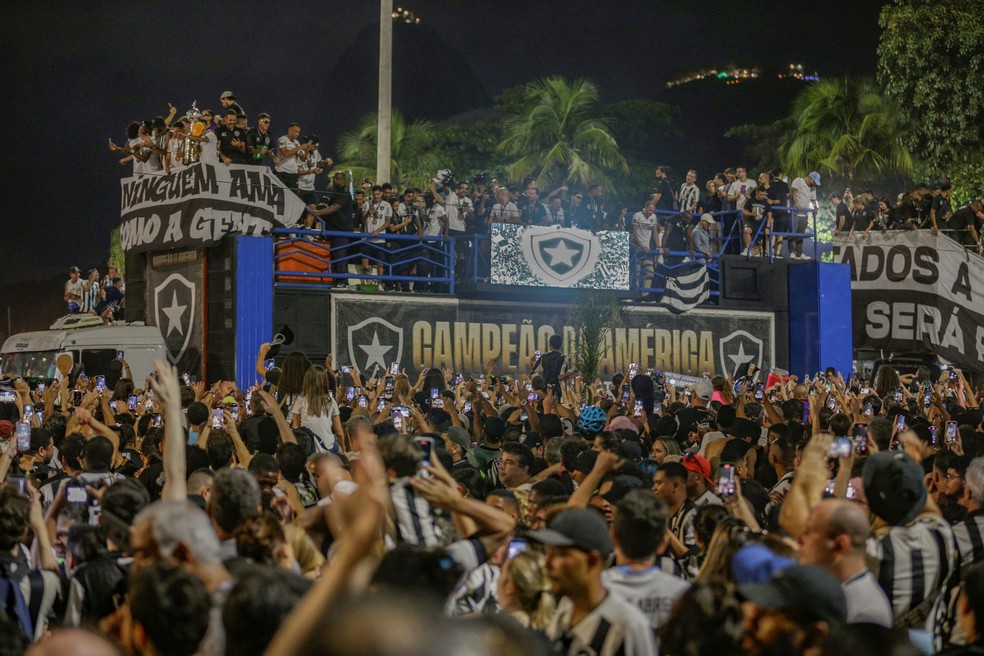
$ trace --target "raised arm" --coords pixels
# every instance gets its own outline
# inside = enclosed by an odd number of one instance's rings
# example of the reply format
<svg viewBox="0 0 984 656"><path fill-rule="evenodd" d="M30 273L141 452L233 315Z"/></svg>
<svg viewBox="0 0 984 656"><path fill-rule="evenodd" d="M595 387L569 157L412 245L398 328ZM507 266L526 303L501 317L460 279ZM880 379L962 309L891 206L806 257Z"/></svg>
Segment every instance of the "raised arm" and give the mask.
<svg viewBox="0 0 984 656"><path fill-rule="evenodd" d="M180 411L180 389L176 369L159 358L155 363L157 376L151 376L150 383L155 392L156 397L164 406L165 422L163 460L165 483L162 493L162 500L185 500L187 496L185 441L181 426Z"/></svg>

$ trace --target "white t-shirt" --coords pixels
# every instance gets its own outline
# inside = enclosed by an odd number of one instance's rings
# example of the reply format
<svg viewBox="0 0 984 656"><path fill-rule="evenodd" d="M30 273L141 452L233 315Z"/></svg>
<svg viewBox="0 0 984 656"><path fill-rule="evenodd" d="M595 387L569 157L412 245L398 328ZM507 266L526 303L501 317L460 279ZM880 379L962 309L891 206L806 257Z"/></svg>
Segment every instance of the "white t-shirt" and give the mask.
<svg viewBox="0 0 984 656"><path fill-rule="evenodd" d="M298 163L298 170L312 170L317 168L322 159L318 150L308 153L306 159ZM311 191L315 191L315 182L316 174L312 173L299 176L298 181L298 188L302 190Z"/></svg>
<svg viewBox="0 0 984 656"><path fill-rule="evenodd" d="M362 208L363 214L370 212L366 218L364 227L365 231L370 233L382 229L392 219L393 213L393 209L389 202L385 201L380 201L379 205L374 205L371 200L366 200ZM367 241L374 243L383 243L385 239L380 238L376 239L368 239Z"/></svg>
<svg viewBox="0 0 984 656"><path fill-rule="evenodd" d="M278 157L280 157L280 164L276 165L275 169L282 173L295 174L299 169L296 153L289 157L283 156L281 149L293 150L297 149L300 145L299 141L295 139L291 139L285 135L278 139Z"/></svg>
<svg viewBox="0 0 984 656"><path fill-rule="evenodd" d="M71 299L71 300L80 304L82 302L81 298L83 294L85 281L83 281L81 277L73 282L70 278L65 285L65 292L70 293L79 297Z"/></svg>
<svg viewBox="0 0 984 656"><path fill-rule="evenodd" d="M170 164L170 171L173 172L181 170L187 166L182 162L185 142L184 137L171 137L168 142L168 147L167 151Z"/></svg>
<svg viewBox="0 0 984 656"><path fill-rule="evenodd" d="M632 242L638 246L645 249L650 249L653 235L652 230L657 223L657 215L654 213L647 218L642 211L633 214L631 225Z"/></svg>
<svg viewBox="0 0 984 656"><path fill-rule="evenodd" d="M214 131L206 130L201 135L201 140L200 161L207 164L217 164L219 160L217 148L217 137Z"/></svg>
<svg viewBox="0 0 984 656"><path fill-rule="evenodd" d="M466 230L465 211L474 209L471 199L467 196L459 198L456 193L450 193L445 201L445 209L448 217L449 229L462 232Z"/></svg>
<svg viewBox="0 0 984 656"><path fill-rule="evenodd" d="M796 178L791 185L791 199L793 199L792 192L795 192L795 207L802 209L808 210L813 208L816 197L814 188L812 188L806 183L804 178Z"/></svg>
<svg viewBox="0 0 984 656"><path fill-rule="evenodd" d="M443 206L435 204L431 208L422 210L422 217L424 222L423 231L425 236L443 236L443 223L441 219L447 214Z"/></svg>
<svg viewBox="0 0 984 656"><path fill-rule="evenodd" d="M321 442L315 439L315 447L318 452L325 452L331 450L336 442L336 437L333 431L333 417L339 416L339 408L334 398L328 397L329 402L322 415L312 415L308 413L308 405L306 399L302 396L298 396L294 402L290 413L300 417L300 423L301 427L309 429L319 437Z"/></svg>
<svg viewBox="0 0 984 656"><path fill-rule="evenodd" d="M143 155L144 148L142 139L138 138L128 140L128 145L132 154L134 154L133 161L133 175L139 175L146 172L146 163L137 158L136 154Z"/></svg>
<svg viewBox="0 0 984 656"><path fill-rule="evenodd" d="M743 181L736 179L729 188L729 194L739 196L736 202L736 209L741 210L750 196L752 191L758 186L756 182L750 179Z"/></svg>
<svg viewBox="0 0 984 656"><path fill-rule="evenodd" d="M518 208L511 200L504 205L497 203L493 206L490 217L491 223L518 223L520 215Z"/></svg>
<svg viewBox="0 0 984 656"><path fill-rule="evenodd" d="M602 571L602 583L606 589L639 608L643 615L649 619L651 627L655 630L661 627L669 617L673 604L690 586L689 582L683 579L669 574L656 567L643 570L634 570L620 566Z"/></svg>

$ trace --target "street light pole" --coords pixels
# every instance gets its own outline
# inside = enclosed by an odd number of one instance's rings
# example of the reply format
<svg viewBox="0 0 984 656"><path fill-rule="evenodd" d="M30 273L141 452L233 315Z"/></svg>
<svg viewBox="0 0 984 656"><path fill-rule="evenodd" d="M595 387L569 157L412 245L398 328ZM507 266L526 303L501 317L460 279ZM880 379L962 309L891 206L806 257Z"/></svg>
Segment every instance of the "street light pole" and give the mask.
<svg viewBox="0 0 984 656"><path fill-rule="evenodd" d="M392 110L392 58L393 4L392 0L380 0L380 38L379 67L377 145L377 155L376 180L379 185L390 180L392 124L391 114Z"/></svg>

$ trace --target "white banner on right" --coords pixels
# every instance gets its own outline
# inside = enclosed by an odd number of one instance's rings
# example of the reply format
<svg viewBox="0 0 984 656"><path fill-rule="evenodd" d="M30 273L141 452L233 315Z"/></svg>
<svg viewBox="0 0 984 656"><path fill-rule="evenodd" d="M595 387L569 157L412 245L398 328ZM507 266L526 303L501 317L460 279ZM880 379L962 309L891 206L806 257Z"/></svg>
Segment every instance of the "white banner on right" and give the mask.
<svg viewBox="0 0 984 656"><path fill-rule="evenodd" d="M851 265L852 308L855 348L876 349L898 352L931 351L964 369L984 371L984 258L969 252L950 238L936 235L927 230L871 232L867 237L835 238L833 249L834 261Z"/></svg>

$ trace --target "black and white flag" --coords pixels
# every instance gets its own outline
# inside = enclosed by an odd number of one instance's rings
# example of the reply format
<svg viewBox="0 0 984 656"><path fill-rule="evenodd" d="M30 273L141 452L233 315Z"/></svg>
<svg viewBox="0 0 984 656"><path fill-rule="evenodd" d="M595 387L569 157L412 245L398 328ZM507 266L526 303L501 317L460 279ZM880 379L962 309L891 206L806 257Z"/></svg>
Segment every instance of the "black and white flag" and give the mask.
<svg viewBox="0 0 984 656"><path fill-rule="evenodd" d="M702 263L692 262L674 270L671 275L667 275L665 290L659 305L676 314L685 313L709 299L709 280L706 266Z"/></svg>

